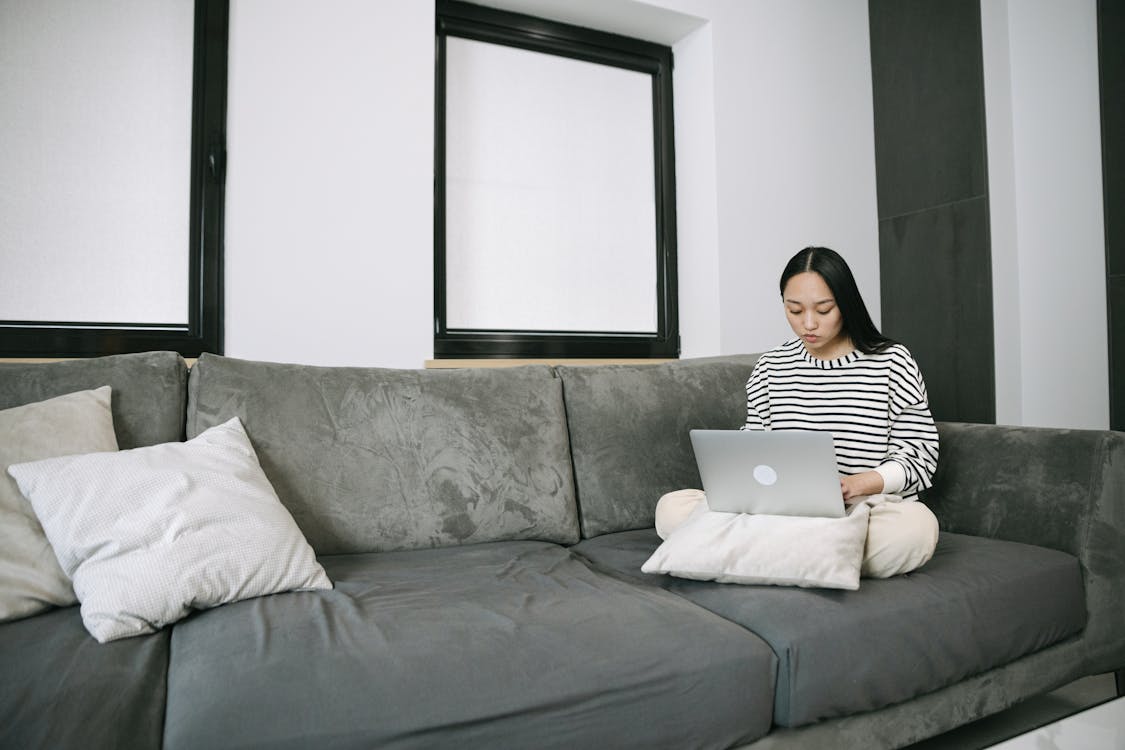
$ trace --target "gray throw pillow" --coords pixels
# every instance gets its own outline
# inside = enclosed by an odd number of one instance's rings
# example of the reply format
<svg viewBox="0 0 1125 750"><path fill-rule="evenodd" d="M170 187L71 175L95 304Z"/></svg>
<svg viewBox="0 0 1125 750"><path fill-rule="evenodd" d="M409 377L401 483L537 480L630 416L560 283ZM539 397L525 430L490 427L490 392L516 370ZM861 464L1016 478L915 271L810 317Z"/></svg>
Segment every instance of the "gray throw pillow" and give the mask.
<svg viewBox="0 0 1125 750"><path fill-rule="evenodd" d="M13 464L74 454L118 451L111 412L111 388L105 386L0 411L0 622L26 617L54 606L70 606L77 602L69 577L63 571L36 515L6 470Z"/></svg>

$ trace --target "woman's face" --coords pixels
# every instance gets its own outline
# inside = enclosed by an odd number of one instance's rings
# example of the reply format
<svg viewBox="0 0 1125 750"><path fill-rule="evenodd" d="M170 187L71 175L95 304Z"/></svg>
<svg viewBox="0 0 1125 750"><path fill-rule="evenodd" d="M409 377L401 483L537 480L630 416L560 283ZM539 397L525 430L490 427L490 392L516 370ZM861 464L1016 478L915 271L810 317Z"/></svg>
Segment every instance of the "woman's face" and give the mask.
<svg viewBox="0 0 1125 750"><path fill-rule="evenodd" d="M807 271L795 275L788 280L783 293L783 301L788 321L795 334L801 338L810 354L819 359L835 359L851 352L854 348L851 341L842 331L843 319L830 288L817 272Z"/></svg>

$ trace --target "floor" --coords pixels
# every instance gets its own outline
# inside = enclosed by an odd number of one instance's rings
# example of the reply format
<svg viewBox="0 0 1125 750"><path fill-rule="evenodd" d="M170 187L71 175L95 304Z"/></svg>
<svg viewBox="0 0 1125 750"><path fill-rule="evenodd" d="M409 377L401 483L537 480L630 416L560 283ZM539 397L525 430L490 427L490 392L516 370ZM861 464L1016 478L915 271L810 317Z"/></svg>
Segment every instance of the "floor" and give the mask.
<svg viewBox="0 0 1125 750"><path fill-rule="evenodd" d="M909 746L909 750L979 750L1117 697L1114 675L1110 673L1085 678L1069 684L1051 693L1020 703L1007 710L944 734Z"/></svg>
<svg viewBox="0 0 1125 750"><path fill-rule="evenodd" d="M994 746L993 750L1088 750L1100 748L1119 750L1125 747L1125 696L1101 704Z"/></svg>

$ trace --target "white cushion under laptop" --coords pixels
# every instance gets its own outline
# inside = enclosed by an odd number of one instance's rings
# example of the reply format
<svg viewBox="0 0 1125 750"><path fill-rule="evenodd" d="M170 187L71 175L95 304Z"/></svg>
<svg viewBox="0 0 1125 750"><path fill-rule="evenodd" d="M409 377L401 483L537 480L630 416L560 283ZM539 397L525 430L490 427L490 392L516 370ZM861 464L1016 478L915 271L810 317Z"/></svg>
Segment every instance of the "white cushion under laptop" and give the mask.
<svg viewBox="0 0 1125 750"><path fill-rule="evenodd" d="M800 431L696 430L689 431L708 505L711 511L779 515L841 517L845 514L832 437L828 432Z"/></svg>

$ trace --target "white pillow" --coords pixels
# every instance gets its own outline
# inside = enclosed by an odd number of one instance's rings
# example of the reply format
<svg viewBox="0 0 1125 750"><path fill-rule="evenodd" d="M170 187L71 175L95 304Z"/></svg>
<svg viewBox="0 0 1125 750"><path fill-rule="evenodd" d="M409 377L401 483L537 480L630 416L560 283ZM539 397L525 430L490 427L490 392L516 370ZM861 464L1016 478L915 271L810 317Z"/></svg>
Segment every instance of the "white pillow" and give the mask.
<svg viewBox="0 0 1125 750"><path fill-rule="evenodd" d="M118 450L111 413L111 388L104 387L73 393L0 411L0 622L26 617L54 606L71 606L77 601L69 578L61 568L32 508L7 473L9 465L67 455Z"/></svg>
<svg viewBox="0 0 1125 750"><path fill-rule="evenodd" d="M713 512L702 502L687 520L677 526L642 567L642 572L667 574L683 578L728 583L781 585L813 588L858 589L870 508L864 503L853 506L849 514L841 518L819 518Z"/></svg>
<svg viewBox="0 0 1125 750"><path fill-rule="evenodd" d="M193 608L208 608L251 597L296 589L327 589L332 585L302 534L266 479L239 419L234 418L186 442L164 444L113 453L65 457L10 466L9 471L32 504L65 572L72 578L86 629L100 642L152 632L185 616Z"/></svg>

